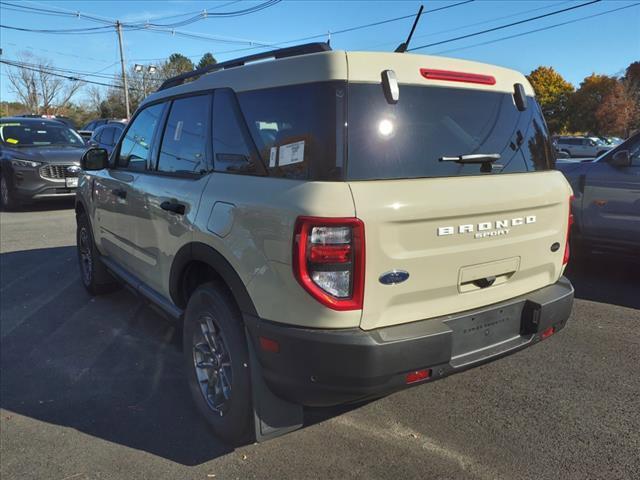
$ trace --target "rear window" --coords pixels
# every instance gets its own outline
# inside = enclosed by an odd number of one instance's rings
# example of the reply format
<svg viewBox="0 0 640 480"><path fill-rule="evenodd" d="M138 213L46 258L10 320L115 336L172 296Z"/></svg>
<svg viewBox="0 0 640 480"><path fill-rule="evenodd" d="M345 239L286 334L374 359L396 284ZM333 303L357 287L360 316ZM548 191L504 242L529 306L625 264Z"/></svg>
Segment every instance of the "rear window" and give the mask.
<svg viewBox="0 0 640 480"><path fill-rule="evenodd" d="M348 86L348 157L346 180L357 180L436 177L486 174L481 171L481 165L439 161L443 157L451 157L474 154L499 154L501 158L494 163L490 174L512 173L551 169L554 161L553 147L538 105L533 98L529 98L528 108L523 112L517 111L512 94L481 90L401 85L399 103L393 104L387 103L380 84L354 84Z"/></svg>

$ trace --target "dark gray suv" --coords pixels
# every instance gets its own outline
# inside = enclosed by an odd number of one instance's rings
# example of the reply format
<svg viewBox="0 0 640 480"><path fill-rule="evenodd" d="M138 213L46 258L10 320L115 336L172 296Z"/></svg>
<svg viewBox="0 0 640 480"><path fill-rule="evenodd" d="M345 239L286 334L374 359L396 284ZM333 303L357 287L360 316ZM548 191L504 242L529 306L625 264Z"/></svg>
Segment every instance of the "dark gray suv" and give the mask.
<svg viewBox="0 0 640 480"><path fill-rule="evenodd" d="M4 209L12 209L23 203L29 203L36 200L60 197L74 197L80 170L80 159L86 147L83 140L76 131L58 121L42 119L17 117L0 118L0 201Z"/></svg>

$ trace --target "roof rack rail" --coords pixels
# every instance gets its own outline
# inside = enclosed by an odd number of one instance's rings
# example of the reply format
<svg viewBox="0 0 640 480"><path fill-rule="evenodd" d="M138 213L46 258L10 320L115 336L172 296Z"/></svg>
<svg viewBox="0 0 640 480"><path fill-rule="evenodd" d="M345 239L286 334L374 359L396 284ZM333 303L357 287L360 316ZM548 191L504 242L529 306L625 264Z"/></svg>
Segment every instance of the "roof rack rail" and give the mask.
<svg viewBox="0 0 640 480"><path fill-rule="evenodd" d="M254 61L271 58L277 59L328 51L332 50L329 44L322 42L316 42L263 52L211 65L175 76L164 81L158 89L159 91L183 84L188 79L200 76L214 71L241 66Z"/></svg>

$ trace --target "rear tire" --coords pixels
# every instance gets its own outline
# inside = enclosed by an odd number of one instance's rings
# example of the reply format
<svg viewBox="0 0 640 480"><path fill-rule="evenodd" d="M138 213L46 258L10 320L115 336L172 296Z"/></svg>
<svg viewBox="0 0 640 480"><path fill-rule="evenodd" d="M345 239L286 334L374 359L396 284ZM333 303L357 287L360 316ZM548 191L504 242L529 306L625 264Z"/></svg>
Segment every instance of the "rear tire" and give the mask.
<svg viewBox="0 0 640 480"><path fill-rule="evenodd" d="M105 267L100 258L100 254L96 249L89 221L85 214L80 214L77 219L77 248L80 271L80 275L83 285L90 295L97 295L113 291L119 287L118 283Z"/></svg>
<svg viewBox="0 0 640 480"><path fill-rule="evenodd" d="M217 436L234 445L239 445L250 440L250 427L253 419L248 348L241 316L237 307L224 290L214 283L210 282L197 288L189 299L184 318L183 339L183 353L189 388L198 409Z"/></svg>
<svg viewBox="0 0 640 480"><path fill-rule="evenodd" d="M19 205L19 201L15 197L9 186L9 182L5 175L0 173L0 205L4 211L10 211L16 209Z"/></svg>

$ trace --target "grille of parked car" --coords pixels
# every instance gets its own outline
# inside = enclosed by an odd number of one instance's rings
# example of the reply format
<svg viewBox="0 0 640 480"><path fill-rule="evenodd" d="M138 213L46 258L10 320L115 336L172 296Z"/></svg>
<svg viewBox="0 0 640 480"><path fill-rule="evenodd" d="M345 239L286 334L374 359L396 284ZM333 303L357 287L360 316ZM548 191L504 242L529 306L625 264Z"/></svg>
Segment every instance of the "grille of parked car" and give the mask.
<svg viewBox="0 0 640 480"><path fill-rule="evenodd" d="M74 165L70 164L49 164L51 165L46 165L40 168L40 174L43 178L58 179L62 179L69 178L78 177L79 173L79 169L76 171L69 171L68 168Z"/></svg>

